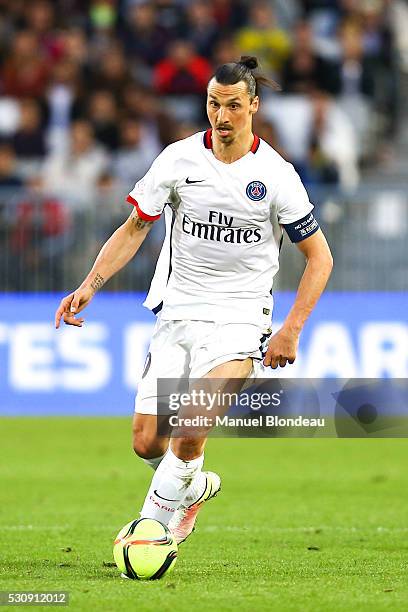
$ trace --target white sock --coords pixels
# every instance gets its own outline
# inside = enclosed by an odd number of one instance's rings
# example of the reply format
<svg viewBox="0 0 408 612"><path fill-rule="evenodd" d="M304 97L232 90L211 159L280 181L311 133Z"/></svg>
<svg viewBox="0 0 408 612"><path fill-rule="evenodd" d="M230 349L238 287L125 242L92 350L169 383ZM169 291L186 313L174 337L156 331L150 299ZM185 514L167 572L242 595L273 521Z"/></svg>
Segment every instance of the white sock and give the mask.
<svg viewBox="0 0 408 612"><path fill-rule="evenodd" d="M206 477L205 473L200 470L200 472L196 476L194 480L188 489L184 498L182 501L183 506L187 507L193 504L200 498L204 491L206 486Z"/></svg>
<svg viewBox="0 0 408 612"><path fill-rule="evenodd" d="M142 458L142 460L154 470L156 470L164 457L164 455L158 457L149 459Z"/></svg>
<svg viewBox="0 0 408 612"><path fill-rule="evenodd" d="M151 484L146 497L140 514L142 518L151 518L159 521L167 525L173 516L175 511L184 499L189 488L197 475L201 470L204 459L204 454L198 458L190 461L184 461L178 458L169 448L153 476Z"/></svg>

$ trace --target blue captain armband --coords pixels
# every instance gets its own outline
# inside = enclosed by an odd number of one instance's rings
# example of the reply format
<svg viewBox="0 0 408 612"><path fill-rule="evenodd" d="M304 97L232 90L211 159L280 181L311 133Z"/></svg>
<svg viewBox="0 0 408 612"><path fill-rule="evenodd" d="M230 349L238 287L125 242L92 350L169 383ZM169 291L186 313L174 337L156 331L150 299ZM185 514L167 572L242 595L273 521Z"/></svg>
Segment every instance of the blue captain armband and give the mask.
<svg viewBox="0 0 408 612"><path fill-rule="evenodd" d="M303 218L295 222L287 224L282 224L288 235L292 243L297 243L307 238L315 233L319 229L319 225L317 221L314 217L313 212L311 212Z"/></svg>

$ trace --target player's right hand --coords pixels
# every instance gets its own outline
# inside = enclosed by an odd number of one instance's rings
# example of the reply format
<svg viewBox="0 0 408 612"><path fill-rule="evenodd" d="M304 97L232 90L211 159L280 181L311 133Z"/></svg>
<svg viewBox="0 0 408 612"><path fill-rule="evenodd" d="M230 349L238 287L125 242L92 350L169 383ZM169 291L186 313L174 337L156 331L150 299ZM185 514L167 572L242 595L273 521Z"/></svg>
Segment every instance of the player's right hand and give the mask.
<svg viewBox="0 0 408 612"><path fill-rule="evenodd" d="M61 317L65 324L80 327L82 327L84 320L83 318L76 318L75 315L82 311L88 304L91 300L95 292L89 287L81 287L62 299L55 315L55 326L57 330L60 325Z"/></svg>

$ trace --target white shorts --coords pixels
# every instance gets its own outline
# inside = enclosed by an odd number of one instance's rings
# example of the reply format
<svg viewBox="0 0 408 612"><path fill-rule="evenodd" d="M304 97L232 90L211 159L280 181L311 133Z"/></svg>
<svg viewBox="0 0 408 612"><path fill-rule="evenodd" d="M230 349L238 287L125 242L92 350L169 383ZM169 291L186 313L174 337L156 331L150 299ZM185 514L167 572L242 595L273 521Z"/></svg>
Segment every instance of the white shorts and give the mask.
<svg viewBox="0 0 408 612"><path fill-rule="evenodd" d="M157 379L189 379L200 378L218 365L234 360L244 360L249 357L261 364L272 329L246 323L220 323L205 321L193 321L189 320L169 321L158 318L151 341L142 376L139 381L135 404L135 412L143 414L157 415Z"/></svg>

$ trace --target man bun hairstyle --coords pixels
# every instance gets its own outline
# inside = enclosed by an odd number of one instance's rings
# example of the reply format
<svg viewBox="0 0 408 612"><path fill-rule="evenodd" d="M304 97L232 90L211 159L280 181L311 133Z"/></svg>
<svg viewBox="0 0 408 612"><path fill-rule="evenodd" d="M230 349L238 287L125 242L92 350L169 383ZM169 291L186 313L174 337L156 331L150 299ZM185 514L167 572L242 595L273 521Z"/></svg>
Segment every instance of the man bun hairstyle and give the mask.
<svg viewBox="0 0 408 612"><path fill-rule="evenodd" d="M259 94L259 84L268 87L276 91L280 91L281 87L274 81L260 74L254 72L258 67L258 59L254 56L241 56L240 60L236 62L232 62L221 65L216 71L213 78L219 83L225 85L231 85L243 81L247 84L248 92L251 99Z"/></svg>
<svg viewBox="0 0 408 612"><path fill-rule="evenodd" d="M254 56L241 56L240 60L238 63L245 65L250 71L254 70L258 68L258 61L256 57Z"/></svg>

